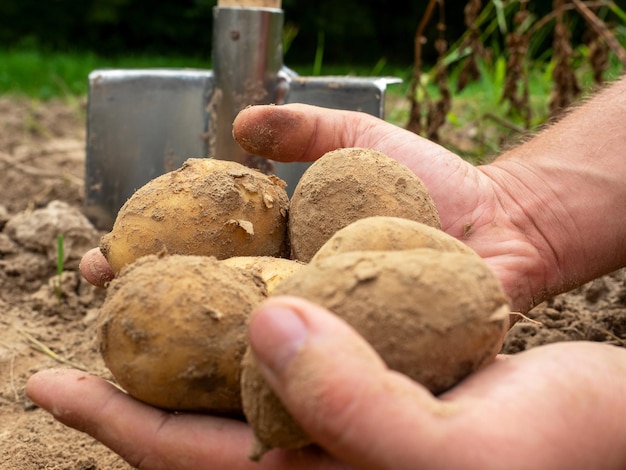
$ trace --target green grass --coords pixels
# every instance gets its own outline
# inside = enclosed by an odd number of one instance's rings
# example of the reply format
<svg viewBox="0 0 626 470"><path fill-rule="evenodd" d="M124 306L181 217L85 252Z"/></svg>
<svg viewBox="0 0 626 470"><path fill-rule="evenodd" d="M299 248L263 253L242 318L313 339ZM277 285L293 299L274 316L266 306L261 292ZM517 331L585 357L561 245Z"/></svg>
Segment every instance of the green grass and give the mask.
<svg viewBox="0 0 626 470"><path fill-rule="evenodd" d="M107 58L88 53L77 52L59 53L46 53L35 50L0 50L0 94L18 95L41 100L46 100L57 97L65 97L86 95L88 88L87 76L92 70L102 68L129 68L174 67L209 68L210 64L198 58L166 57L154 56L130 56L118 58Z"/></svg>
<svg viewBox="0 0 626 470"><path fill-rule="evenodd" d="M64 250L64 235L57 235L57 273L56 280L54 284L56 294L59 306L62 304L63 291L62 286L62 277L64 270L64 261L65 257Z"/></svg>
<svg viewBox="0 0 626 470"><path fill-rule="evenodd" d="M210 61L192 57L177 57L142 55L108 58L85 52L47 53L35 50L0 50L0 94L18 95L43 100L58 97L86 95L88 89L87 76L92 70L102 68L122 68L126 69L145 68L192 68L211 69ZM408 77L410 73L410 67L398 67L390 66L382 59L375 64L358 66L335 66L322 64L321 54L313 66L309 64L297 65L287 64L300 75L335 75L382 76L386 75Z"/></svg>

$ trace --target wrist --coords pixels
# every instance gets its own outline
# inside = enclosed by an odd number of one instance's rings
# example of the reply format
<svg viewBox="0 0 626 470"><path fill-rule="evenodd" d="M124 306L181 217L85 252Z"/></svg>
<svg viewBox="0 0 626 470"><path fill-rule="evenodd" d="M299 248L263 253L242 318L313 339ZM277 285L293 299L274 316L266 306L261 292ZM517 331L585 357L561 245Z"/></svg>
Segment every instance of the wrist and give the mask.
<svg viewBox="0 0 626 470"><path fill-rule="evenodd" d="M560 219L558 212L563 208L549 204L549 197L541 191L537 191L528 181L532 179L532 171L524 165L512 160L499 159L490 164L478 167L494 184L494 189L503 212L502 218L511 226L508 237L509 247L505 254L510 257L510 270L514 273L507 290L511 298L514 311L526 312L539 303L564 290L559 286L562 273L558 252L554 245L560 236L552 223L544 223Z"/></svg>
<svg viewBox="0 0 626 470"><path fill-rule="evenodd" d="M626 78L608 87L526 143L506 153L481 169L491 177L507 201L504 205L520 231L536 249L544 267L544 282L533 279L533 289L538 299L568 290L626 265L626 152L626 133L624 126L626 111Z"/></svg>
<svg viewBox="0 0 626 470"><path fill-rule="evenodd" d="M528 270L533 305L554 295L568 291L586 282L626 265L626 247L624 238L626 209L626 188L621 177L609 168L602 168L599 163L590 166L570 161L567 157L542 157L539 151L547 149L544 145L538 145L526 144L522 151L513 151L483 168L500 189L503 198L507 198L506 207L513 222L536 250L537 257L534 267Z"/></svg>

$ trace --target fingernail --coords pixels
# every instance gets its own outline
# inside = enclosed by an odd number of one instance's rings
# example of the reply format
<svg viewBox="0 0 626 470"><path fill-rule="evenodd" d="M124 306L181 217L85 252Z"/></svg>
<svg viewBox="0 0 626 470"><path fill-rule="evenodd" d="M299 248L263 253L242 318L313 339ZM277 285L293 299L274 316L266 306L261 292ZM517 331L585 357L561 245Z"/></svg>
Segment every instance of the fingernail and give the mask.
<svg viewBox="0 0 626 470"><path fill-rule="evenodd" d="M299 350L307 338L308 332L307 326L295 310L286 305L270 301L259 308L252 317L249 328L249 341L257 359L274 373L280 375L292 358Z"/></svg>

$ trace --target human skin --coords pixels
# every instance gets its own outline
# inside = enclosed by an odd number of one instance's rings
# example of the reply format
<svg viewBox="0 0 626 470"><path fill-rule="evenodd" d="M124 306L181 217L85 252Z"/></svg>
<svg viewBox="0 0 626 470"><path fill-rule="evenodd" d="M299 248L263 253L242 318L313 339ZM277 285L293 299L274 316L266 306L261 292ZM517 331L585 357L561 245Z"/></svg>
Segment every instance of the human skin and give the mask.
<svg viewBox="0 0 626 470"><path fill-rule="evenodd" d="M246 460L252 434L244 423L193 414L172 415L139 403L98 378L82 372L65 370L41 371L27 382L27 395L62 422L91 434L139 468L221 468L228 469L347 468L397 469L412 468L473 468L626 469L626 427L622 419L626 410L626 349L596 343L574 342L543 346L493 362L438 398L400 374L388 370L363 339L333 314L301 299L276 296L255 310L249 326L249 340L266 378L295 418L321 447L292 453L273 449L258 465ZM626 265L626 78L607 89L528 142L509 151L488 165L474 167L440 146L367 115L300 105L251 107L243 111L234 122L234 133L247 150L270 158L312 161L333 148L358 146L374 148L406 164L424 181L440 213L443 229L466 242L480 254L499 277L512 300L513 310L524 312L543 299ZM85 256L102 269L96 251Z"/></svg>

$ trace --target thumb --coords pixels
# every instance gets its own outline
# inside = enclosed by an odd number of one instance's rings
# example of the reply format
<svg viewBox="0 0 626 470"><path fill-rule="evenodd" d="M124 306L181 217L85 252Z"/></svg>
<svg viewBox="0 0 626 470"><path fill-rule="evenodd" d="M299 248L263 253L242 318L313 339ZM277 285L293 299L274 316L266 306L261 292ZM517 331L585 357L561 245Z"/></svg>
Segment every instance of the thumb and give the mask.
<svg viewBox="0 0 626 470"><path fill-rule="evenodd" d="M393 157L415 170L419 164L414 159L425 160L432 158L441 158L451 161L460 159L439 145L406 130L378 118L362 112L329 109L310 105L294 103L280 106L268 105L258 105L245 108L238 114L233 123L233 137L248 152L278 161L313 161L329 151L344 147L372 147Z"/></svg>
<svg viewBox="0 0 626 470"><path fill-rule="evenodd" d="M454 412L454 405L436 400L427 390L404 376L388 369L373 349L348 325L336 316L321 307L299 298L283 296L269 299L255 313L250 322L250 343L264 376L286 407L311 438L336 458L360 468L400 468L405 465L416 466L421 461L432 463L433 448L425 455L421 455L416 443L423 449L446 440L440 438L434 444L431 425Z"/></svg>

